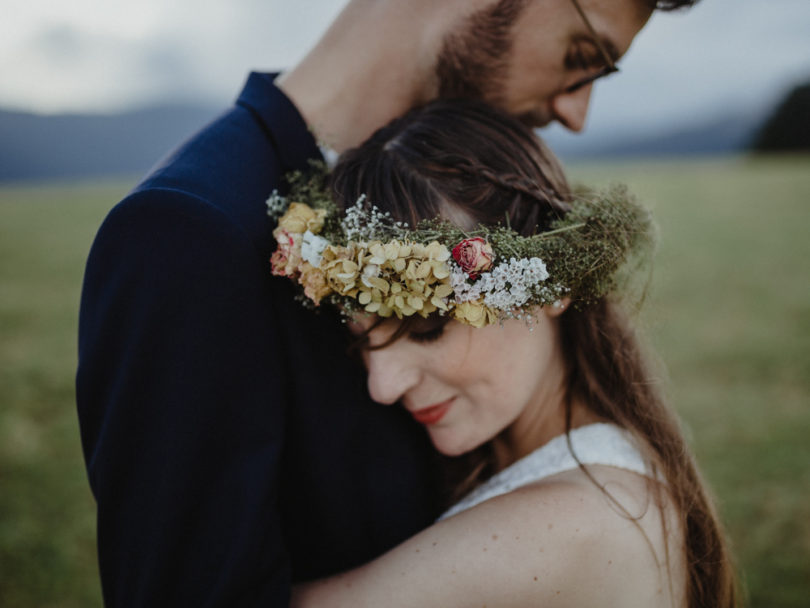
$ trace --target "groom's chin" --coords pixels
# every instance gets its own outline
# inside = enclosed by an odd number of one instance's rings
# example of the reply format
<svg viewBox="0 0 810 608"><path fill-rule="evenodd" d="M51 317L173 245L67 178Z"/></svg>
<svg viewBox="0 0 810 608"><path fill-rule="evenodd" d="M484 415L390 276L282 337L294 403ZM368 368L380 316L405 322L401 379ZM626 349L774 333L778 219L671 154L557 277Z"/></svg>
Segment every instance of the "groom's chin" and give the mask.
<svg viewBox="0 0 810 608"><path fill-rule="evenodd" d="M531 128L535 129L547 126L552 122L552 118L547 113L540 110L537 110L518 115L517 117L522 123Z"/></svg>

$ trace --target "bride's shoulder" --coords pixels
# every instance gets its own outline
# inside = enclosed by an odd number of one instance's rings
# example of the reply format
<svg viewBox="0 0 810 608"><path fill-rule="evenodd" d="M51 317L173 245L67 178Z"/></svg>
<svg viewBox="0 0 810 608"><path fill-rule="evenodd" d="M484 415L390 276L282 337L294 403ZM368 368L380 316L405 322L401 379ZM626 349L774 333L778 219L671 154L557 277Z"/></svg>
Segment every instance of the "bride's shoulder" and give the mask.
<svg viewBox="0 0 810 608"><path fill-rule="evenodd" d="M465 526L491 528L493 544L502 538L509 543L512 558L538 570L530 577L523 577L524 581L553 581L560 595L567 594L573 605L636 605L667 605L665 598L681 596L682 564L682 538L674 511L664 490L656 494L654 483L648 478L626 470L599 465L558 474L482 503L467 512Z"/></svg>
<svg viewBox="0 0 810 608"><path fill-rule="evenodd" d="M652 512L659 510L651 500L646 513L635 513L636 508L645 508L642 477L629 472L596 466L588 468L593 479L584 474L562 473L489 500L436 523L370 564L344 574L296 589L293 606L333 606L384 605L398 608L419 605L455 607L477 605L515 607L542 605L548 607L581 606L682 606L683 584L669 584L665 566L666 561L660 553L662 535L655 536ZM599 484L625 506L626 514L598 488ZM673 580L678 580L679 572L673 569Z"/></svg>

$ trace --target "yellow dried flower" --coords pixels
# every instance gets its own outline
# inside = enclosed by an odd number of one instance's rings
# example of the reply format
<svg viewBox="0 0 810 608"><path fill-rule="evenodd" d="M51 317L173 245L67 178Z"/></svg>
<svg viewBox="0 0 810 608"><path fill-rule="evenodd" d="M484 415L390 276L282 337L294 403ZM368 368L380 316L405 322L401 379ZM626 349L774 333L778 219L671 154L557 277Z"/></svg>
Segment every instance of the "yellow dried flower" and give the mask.
<svg viewBox="0 0 810 608"><path fill-rule="evenodd" d="M314 266L308 262L304 262L301 266L301 275L298 282L303 286L305 295L313 301L316 306L319 304L322 298L332 293L332 289L329 285L326 279L326 275L323 270Z"/></svg>
<svg viewBox="0 0 810 608"><path fill-rule="evenodd" d="M351 243L349 247L329 246L323 251L320 267L325 274L327 283L333 290L341 295L355 295L359 275L360 267L355 261L356 255L355 249Z"/></svg>
<svg viewBox="0 0 810 608"><path fill-rule="evenodd" d="M489 325L496 322L498 317L495 312L480 301L469 301L456 304L454 311L454 318L459 321L470 325L474 327L479 328Z"/></svg>
<svg viewBox="0 0 810 608"><path fill-rule="evenodd" d="M425 317L439 310L448 311L449 307L445 301L454 292L449 283L449 268L446 262L450 255L449 250L436 242L424 245L393 240L386 243L380 241L362 242L350 242L347 247L329 246L323 252L320 267L323 273L325 285L331 290L341 295L354 298L368 312L384 317L395 315L400 318L417 314Z"/></svg>
<svg viewBox="0 0 810 608"><path fill-rule="evenodd" d="M325 209L319 209L315 210L303 203L292 202L284 214L279 220L278 227L290 233L303 233L309 230L314 234L318 234L321 230L327 213Z"/></svg>

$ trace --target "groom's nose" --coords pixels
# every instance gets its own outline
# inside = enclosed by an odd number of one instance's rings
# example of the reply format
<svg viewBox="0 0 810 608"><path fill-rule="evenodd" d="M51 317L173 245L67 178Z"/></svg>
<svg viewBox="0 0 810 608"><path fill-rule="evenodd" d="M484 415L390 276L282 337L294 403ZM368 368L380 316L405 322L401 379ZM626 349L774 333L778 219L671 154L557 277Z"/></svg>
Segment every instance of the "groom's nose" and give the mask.
<svg viewBox="0 0 810 608"><path fill-rule="evenodd" d="M364 358L368 374L368 388L370 395L374 401L384 404L393 404L402 398L408 390L417 385L420 380L419 366L411 363L406 351L397 347L401 345L396 342L381 349L364 351Z"/></svg>
<svg viewBox="0 0 810 608"><path fill-rule="evenodd" d="M590 100L590 96L592 91L592 83L578 89L572 92L561 92L551 99L551 107L553 119L559 122L565 127L574 132L580 132L584 127Z"/></svg>

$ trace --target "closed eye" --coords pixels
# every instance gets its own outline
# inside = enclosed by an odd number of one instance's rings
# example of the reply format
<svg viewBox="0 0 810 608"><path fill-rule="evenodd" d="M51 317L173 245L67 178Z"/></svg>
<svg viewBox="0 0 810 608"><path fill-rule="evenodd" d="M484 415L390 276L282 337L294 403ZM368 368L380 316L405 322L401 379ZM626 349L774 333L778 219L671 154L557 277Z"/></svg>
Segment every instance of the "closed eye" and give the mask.
<svg viewBox="0 0 810 608"><path fill-rule="evenodd" d="M608 75L619 71L615 64L609 61L590 40L586 39L580 41L567 52L564 61L566 69L576 72L589 72L591 73L568 85L563 91L568 94L573 93L592 83L596 80Z"/></svg>
<svg viewBox="0 0 810 608"><path fill-rule="evenodd" d="M565 57L564 61L566 69L571 70L587 70L601 68L605 68L605 61L596 47L583 42L569 50Z"/></svg>
<svg viewBox="0 0 810 608"><path fill-rule="evenodd" d="M408 335L408 339L417 343L429 343L437 341L444 334L444 325L440 325L430 329L419 331L411 331Z"/></svg>

